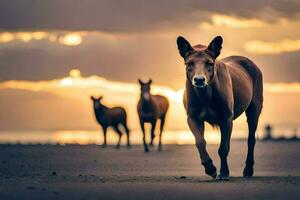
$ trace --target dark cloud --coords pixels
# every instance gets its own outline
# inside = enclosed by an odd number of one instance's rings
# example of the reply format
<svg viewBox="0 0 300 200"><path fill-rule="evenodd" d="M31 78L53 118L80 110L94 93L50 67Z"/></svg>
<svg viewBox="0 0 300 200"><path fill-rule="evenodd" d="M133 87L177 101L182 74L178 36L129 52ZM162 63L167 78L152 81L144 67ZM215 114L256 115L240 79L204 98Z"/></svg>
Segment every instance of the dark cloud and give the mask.
<svg viewBox="0 0 300 200"><path fill-rule="evenodd" d="M25 0L21 1L3 0L0 3L0 30L5 31L29 31L33 29L40 30L44 29L59 33L54 30L96 30L116 33L104 33L113 36L95 36L98 32L89 33L84 37L81 45L74 47L68 47L47 40L37 41L32 41L25 43L18 41L0 44L0 81L14 79L41 80L65 77L72 68L79 68L84 76L96 74L113 80L128 81L135 81L140 77L153 77L157 84L163 84L182 88L185 76L183 64L176 47L176 36L181 34L191 37L192 33L202 20L209 20L208 14L214 12L223 14L247 17L258 17L273 21L280 17L293 17L299 13L300 2L291 0L285 1L277 0L271 1L267 0L255 1L244 0L240 1L227 0L221 1L217 0L207 1L192 0L182 1L166 0L162 1L136 0L125 1L109 0ZM300 81L298 64L300 52L263 56L251 56L259 65L265 73L265 81ZM213 31L200 31L196 41L208 42L214 35L221 34L226 38L224 50L233 50L243 55L248 56L241 48L247 40L259 39L254 29L241 31L235 30L235 36L228 31L226 35L221 33L229 29L216 27ZM154 34L164 34L159 36Z"/></svg>
<svg viewBox="0 0 300 200"><path fill-rule="evenodd" d="M0 80L20 79L27 80L40 80L51 79L67 76L69 71L74 68L79 68L84 76L87 76L96 74L114 80L127 81L134 82L140 77L155 77L157 84L163 84L168 83L177 84L179 78L184 78L184 69L182 66L181 60L177 53L175 42L176 38L172 37L168 39L149 36L145 37L133 37L133 39L112 41L107 41L101 38L93 38L85 37L82 45L74 47L68 47L46 41L35 41L28 43L21 43L18 45L10 45L0 48ZM165 74L169 74L168 82L165 79ZM35 43L43 43L38 45Z"/></svg>
<svg viewBox="0 0 300 200"><path fill-rule="evenodd" d="M34 29L67 30L96 30L112 32L123 32L140 31L162 29L169 29L179 24L184 25L194 24L206 19L207 12L212 12L249 17L265 17L273 21L275 16L269 16L264 13L266 9L273 10L278 16L291 17L299 13L300 7L300 2L295 0L275 0L271 1L267 0L254 1L244 0L239 1L229 0L222 1L218 0L205 1L193 0L180 1L168 0L160 1L162 0L132 0L128 1L116 0L45 0L41 1L37 0L25 0L21 1L7 0L2 0L0 3L0 28L7 30Z"/></svg>
<svg viewBox="0 0 300 200"><path fill-rule="evenodd" d="M297 52L285 53L278 55L269 55L257 56L253 56L253 60L256 60L254 61L260 65L258 66L262 69L264 76L265 74L265 81L270 82L299 82L300 80L300 51Z"/></svg>
<svg viewBox="0 0 300 200"><path fill-rule="evenodd" d="M170 36L170 38L160 38L149 36L142 36L111 42L104 39L86 36L82 45L74 47L68 47L46 41L34 41L29 43L16 45L16 44L0 48L0 81L13 79L22 80L41 80L58 78L67 76L69 71L74 68L79 68L84 76L97 75L113 80L134 82L140 77L148 78L149 77L154 78L156 84L168 85L176 88L183 87L185 76L184 66L181 58L178 53L176 46L176 36ZM275 82L280 81L289 82L300 81L300 70L299 66L300 60L300 52L294 52L277 55L266 55L262 56L254 55L247 55L257 63L264 73L264 79L268 82Z"/></svg>

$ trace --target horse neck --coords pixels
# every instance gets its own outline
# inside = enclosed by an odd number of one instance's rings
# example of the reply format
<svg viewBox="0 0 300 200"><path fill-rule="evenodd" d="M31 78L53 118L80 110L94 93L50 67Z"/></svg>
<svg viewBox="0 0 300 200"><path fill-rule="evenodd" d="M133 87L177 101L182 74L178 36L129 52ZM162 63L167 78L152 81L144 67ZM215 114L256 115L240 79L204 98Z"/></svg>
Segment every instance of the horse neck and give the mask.
<svg viewBox="0 0 300 200"><path fill-rule="evenodd" d="M98 108L94 108L95 114L98 116L96 117L103 118L104 118L104 115L106 115L108 110L109 110L109 108L103 105L99 105L101 106Z"/></svg>
<svg viewBox="0 0 300 200"><path fill-rule="evenodd" d="M154 106L155 106L153 100L151 93L150 95L149 93L150 97L149 95L149 100L145 100L141 95L141 107L142 111L147 112L148 110L148 112L152 110L153 110Z"/></svg>

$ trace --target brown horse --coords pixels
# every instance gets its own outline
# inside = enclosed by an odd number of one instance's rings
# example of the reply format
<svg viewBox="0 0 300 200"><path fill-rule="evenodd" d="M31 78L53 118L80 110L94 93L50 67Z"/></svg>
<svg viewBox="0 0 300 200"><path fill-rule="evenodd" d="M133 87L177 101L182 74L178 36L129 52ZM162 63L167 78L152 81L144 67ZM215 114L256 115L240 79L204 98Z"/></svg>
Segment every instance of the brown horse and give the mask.
<svg viewBox="0 0 300 200"><path fill-rule="evenodd" d="M160 128L159 141L158 150L161 151L162 149L161 139L164 126L165 122L165 118L169 107L169 103L167 98L163 96L157 95L151 95L150 92L152 80L151 79L146 83L142 82L139 78L139 82L141 87L141 96L138 102L137 108L138 116L139 114L140 125L143 133L143 137L144 151L147 152L149 151L145 138L145 129L144 125L146 122L151 123L151 140L150 145L153 146L153 140L155 136L155 130L156 124L158 119L160 119Z"/></svg>
<svg viewBox="0 0 300 200"><path fill-rule="evenodd" d="M253 176L255 136L259 117L262 109L263 99L263 83L262 74L260 70L252 61L247 58L239 56L232 56L219 60L217 58L221 51L223 41L222 37L218 36L212 40L208 47L201 45L197 45L192 47L188 41L182 37L178 37L177 42L180 55L183 57L186 67L186 84L184 96L184 104L187 114L187 121L189 126L195 137L196 145L200 155L201 160L207 174L215 178L217 174L216 169L209 155L206 150L206 142L204 138L204 121L220 128L221 132L221 143L218 151L221 161L221 165L219 179L224 180L229 180L229 170L227 162L227 158L229 151L233 120L240 116L245 110L247 118L249 132L248 137L248 152L243 173L245 177L249 177Z"/></svg>
<svg viewBox="0 0 300 200"><path fill-rule="evenodd" d="M109 127L111 127L118 133L119 137L118 142L115 148L119 148L120 146L121 139L122 133L120 129L119 125L122 125L125 130L127 138L127 147L130 147L130 143L129 136L130 131L127 125L127 118L126 111L124 108L120 107L115 107L111 108L107 107L101 103L102 96L98 98L92 96L90 97L93 102L93 106L95 115L97 121L101 126L103 130L104 140L103 147L106 147L107 143L106 136L108 126Z"/></svg>

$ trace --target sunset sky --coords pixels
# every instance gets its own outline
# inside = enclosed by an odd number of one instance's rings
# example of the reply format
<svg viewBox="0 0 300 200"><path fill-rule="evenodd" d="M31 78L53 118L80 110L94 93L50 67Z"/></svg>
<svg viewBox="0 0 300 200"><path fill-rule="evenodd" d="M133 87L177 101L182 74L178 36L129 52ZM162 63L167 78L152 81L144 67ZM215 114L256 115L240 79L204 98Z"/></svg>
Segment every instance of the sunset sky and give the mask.
<svg viewBox="0 0 300 200"><path fill-rule="evenodd" d="M92 113L90 95L104 95L104 101L109 105L123 105L129 110L131 128L138 129L135 106L139 96L138 78L152 78L154 83L153 92L165 94L171 100L171 108L167 125L168 129L184 130L187 128L184 110L181 102L185 79L185 68L176 46L176 36L183 35L193 44L208 44L212 38L220 34L225 40L220 58L235 54L246 56L254 60L263 72L265 85L265 98L263 114L261 118L260 126L270 123L280 126L299 127L300 121L300 1L294 0L264 0L248 1L218 0L206 1L192 0L180 1L166 0L162 1L134 0L123 1L111 0L45 0L41 1L29 0L21 1L1 0L0 8L0 130L93 130L97 128ZM245 128L244 117L236 123L238 127Z"/></svg>

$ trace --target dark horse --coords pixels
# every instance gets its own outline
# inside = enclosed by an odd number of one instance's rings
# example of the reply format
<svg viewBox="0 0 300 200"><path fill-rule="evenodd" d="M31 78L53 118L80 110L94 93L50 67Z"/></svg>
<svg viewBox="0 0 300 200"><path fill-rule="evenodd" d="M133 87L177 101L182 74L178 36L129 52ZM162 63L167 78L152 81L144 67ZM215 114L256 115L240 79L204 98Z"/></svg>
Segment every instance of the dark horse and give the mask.
<svg viewBox="0 0 300 200"><path fill-rule="evenodd" d="M143 137L144 151L147 152L149 151L145 138L145 128L144 126L145 122L151 123L151 140L150 144L152 147L153 143L153 140L155 136L155 130L156 124L158 119L160 119L160 130L159 141L158 150L161 151L162 147L161 141L162 133L164 126L165 122L165 118L169 107L169 103L167 98L163 96L159 95L151 95L150 92L152 80L151 79L146 83L142 82L139 78L139 82L141 87L141 96L138 102L137 108L138 116L139 114L140 125L143 133Z"/></svg>
<svg viewBox="0 0 300 200"><path fill-rule="evenodd" d="M120 146L121 139L122 133L120 130L119 124L123 126L126 132L127 138L127 147L130 147L130 143L129 136L130 131L127 125L127 117L125 109L121 107L117 107L109 108L102 104L101 102L102 96L98 98L91 96L92 102L93 100L93 105L96 118L96 119L103 129L104 139L103 147L106 147L107 143L106 136L108 126L109 127L111 127L118 133L119 137L118 142L116 148L119 148Z"/></svg>
<svg viewBox="0 0 300 200"><path fill-rule="evenodd" d="M227 162L227 158L229 151L233 120L239 116L245 111L246 113L249 131L248 136L248 152L243 173L245 177L249 177L253 176L255 136L259 117L262 109L263 99L263 83L262 74L260 70L250 59L239 56L232 56L221 59L217 59L221 51L223 41L222 37L218 36L212 40L208 47L203 45L197 45L192 47L188 41L182 37L178 37L177 42L180 55L183 57L186 67L186 84L184 96L184 104L187 114L187 121L189 126L195 137L196 146L206 173L214 178L217 176L216 169L209 155L206 150L206 142L204 138L204 122L207 122L214 126L218 126L221 131L221 143L218 151L221 161L221 165L219 179L224 180L229 180L229 170Z"/></svg>

